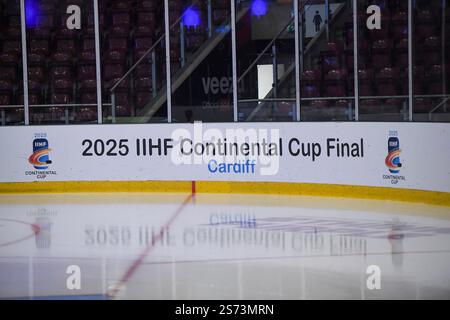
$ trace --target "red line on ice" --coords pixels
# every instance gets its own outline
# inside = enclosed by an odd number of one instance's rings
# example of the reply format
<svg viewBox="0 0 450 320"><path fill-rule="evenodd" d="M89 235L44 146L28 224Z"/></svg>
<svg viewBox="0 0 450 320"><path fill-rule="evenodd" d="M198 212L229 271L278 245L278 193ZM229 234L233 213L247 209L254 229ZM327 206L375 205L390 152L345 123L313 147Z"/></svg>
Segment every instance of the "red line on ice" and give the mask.
<svg viewBox="0 0 450 320"><path fill-rule="evenodd" d="M145 259L155 247L155 243L156 243L161 239L162 235L161 233L158 233L155 238L146 248L141 254L131 265L127 270L118 283L110 293L110 297L114 297L119 293L120 287L128 281L136 271L143 263ZM189 204L193 198L193 194L190 194L183 202L180 206L162 228L163 229L168 229L185 208Z"/></svg>

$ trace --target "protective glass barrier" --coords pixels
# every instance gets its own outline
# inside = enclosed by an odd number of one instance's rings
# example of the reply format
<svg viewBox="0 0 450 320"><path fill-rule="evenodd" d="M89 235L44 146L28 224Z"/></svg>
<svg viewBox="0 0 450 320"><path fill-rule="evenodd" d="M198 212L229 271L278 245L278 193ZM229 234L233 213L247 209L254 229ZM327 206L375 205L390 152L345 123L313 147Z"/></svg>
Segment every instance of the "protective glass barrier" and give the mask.
<svg viewBox="0 0 450 320"><path fill-rule="evenodd" d="M413 92L414 96L413 103L413 121L450 121L450 116L449 90L448 82L449 66L448 62L450 57L448 53L449 45L450 21L449 1L438 0L424 1L415 1L414 14L414 43L418 45L413 46L413 67L414 79Z"/></svg>
<svg viewBox="0 0 450 320"><path fill-rule="evenodd" d="M24 111L21 92L23 80L22 63L21 34L21 27L20 4L19 0L0 1L0 125L24 125Z"/></svg>
<svg viewBox="0 0 450 320"><path fill-rule="evenodd" d="M111 104L111 113L107 114L106 122L119 123L167 122L167 110L165 106L153 112L151 107L155 98L165 96L166 72L164 41L165 41L164 32L165 21L164 16L164 1L142 0L134 4L127 1L118 1L116 5L124 7L107 10L110 27L105 33L105 47L102 58L103 71L102 75L105 85L104 101Z"/></svg>
<svg viewBox="0 0 450 320"><path fill-rule="evenodd" d="M299 25L295 26L293 1L236 0L238 121L297 121L297 93L300 98L300 116L302 121L450 121L449 67L450 25L449 0L414 1L358 0L356 38L358 45L357 64L355 68L354 43L353 0L299 0ZM98 123L97 93L102 92L102 123L168 122L164 1L148 0L131 1L99 0L101 79L97 80L94 20L94 0L24 0L26 26L28 95L23 88L20 0L0 1L0 125L25 125L25 95L29 102L29 120L32 125ZM231 19L230 0L170 0L169 7L172 121L189 122L197 120L225 122L233 120L233 93ZM296 69L295 29L299 32L299 73ZM412 53L412 67L409 63L410 48ZM359 96L357 114L355 95ZM355 91L355 69L358 77ZM408 7L412 5L410 22Z"/></svg>
<svg viewBox="0 0 450 320"><path fill-rule="evenodd" d="M38 0L25 0L25 8L27 43L28 94L30 125L37 125L80 123L98 123L96 60L94 14L94 0L80 1L72 0L60 1ZM108 1L99 0L99 16L100 30L105 30ZM19 91L19 100L22 105L25 96L22 85ZM105 34L101 31L100 38Z"/></svg>
<svg viewBox="0 0 450 320"><path fill-rule="evenodd" d="M232 72L231 23L231 4L229 0L205 0L197 1L189 1L183 6L170 11L171 21L179 18L177 23L170 30L171 57L172 121L177 122L191 122L195 121L216 122L233 122L233 108L232 91L233 87ZM237 16L242 15L237 7Z"/></svg>
<svg viewBox="0 0 450 320"><path fill-rule="evenodd" d="M370 2L364 1L358 1L358 68L359 100L359 121L409 121L408 49L409 45L408 10L408 1L394 1L379 0Z"/></svg>
<svg viewBox="0 0 450 320"><path fill-rule="evenodd" d="M354 100L354 89L352 75L353 69L353 42L346 30L353 28L351 1L315 1L306 6L301 15L301 27L303 38L304 53L302 57L302 67L300 87L301 91L301 121L344 121L353 120Z"/></svg>
<svg viewBox="0 0 450 320"><path fill-rule="evenodd" d="M293 1L249 1L242 4L243 15L238 17L236 29L237 37L238 116L238 121L294 121L296 116L295 109L296 101L295 72L295 34Z"/></svg>

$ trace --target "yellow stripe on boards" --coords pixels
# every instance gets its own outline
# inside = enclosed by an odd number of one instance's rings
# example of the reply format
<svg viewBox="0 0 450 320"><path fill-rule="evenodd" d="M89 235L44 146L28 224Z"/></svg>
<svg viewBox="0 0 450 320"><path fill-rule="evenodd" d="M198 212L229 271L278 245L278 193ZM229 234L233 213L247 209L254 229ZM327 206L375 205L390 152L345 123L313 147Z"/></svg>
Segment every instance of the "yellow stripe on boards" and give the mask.
<svg viewBox="0 0 450 320"><path fill-rule="evenodd" d="M310 196L383 200L430 204L444 206L450 206L450 193L403 189L398 189L378 187L337 185L327 184L284 183L272 182L227 182L197 181L196 186L196 193L205 193L254 194L288 195ZM0 183L0 194L48 193L101 193L128 192L132 193L141 192L176 193L190 193L192 189L192 182L188 181L96 181L90 182L82 181L80 182L41 182L19 183Z"/></svg>

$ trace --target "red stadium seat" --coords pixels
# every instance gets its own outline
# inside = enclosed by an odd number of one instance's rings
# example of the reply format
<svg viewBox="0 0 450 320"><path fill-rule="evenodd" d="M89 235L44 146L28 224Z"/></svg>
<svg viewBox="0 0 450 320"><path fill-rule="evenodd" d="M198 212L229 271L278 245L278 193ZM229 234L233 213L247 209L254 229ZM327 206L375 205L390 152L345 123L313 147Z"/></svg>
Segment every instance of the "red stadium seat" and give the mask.
<svg viewBox="0 0 450 320"><path fill-rule="evenodd" d="M71 78L56 78L51 81L51 87L53 92L59 92L68 93L72 93L73 91L73 82Z"/></svg>
<svg viewBox="0 0 450 320"><path fill-rule="evenodd" d="M86 107L77 108L75 111L75 122L93 122L97 120L97 107L85 106ZM95 92L83 92L81 93L80 102L82 104L89 105L98 103L97 102L97 97Z"/></svg>
<svg viewBox="0 0 450 320"><path fill-rule="evenodd" d="M131 115L131 107L130 103L131 101L130 96L126 93L120 92L116 94L116 116L122 117L126 117Z"/></svg>
<svg viewBox="0 0 450 320"><path fill-rule="evenodd" d="M138 78L147 77L151 77L152 75L152 65L149 63L142 63L138 65L135 70L135 76Z"/></svg>
<svg viewBox="0 0 450 320"><path fill-rule="evenodd" d="M325 100L313 100L310 105L312 107L316 109L325 109L329 107L330 103L329 101Z"/></svg>
<svg viewBox="0 0 450 320"><path fill-rule="evenodd" d="M45 56L47 56L49 53L49 41L47 40L38 40L34 39L29 42L29 52L32 53L39 54Z"/></svg>
<svg viewBox="0 0 450 320"><path fill-rule="evenodd" d="M7 93L4 93L0 91L0 105L11 105L11 95Z"/></svg>
<svg viewBox="0 0 450 320"><path fill-rule="evenodd" d="M156 1L150 0L138 0L137 3L137 10L141 12L142 11L154 11L156 8Z"/></svg>
<svg viewBox="0 0 450 320"><path fill-rule="evenodd" d="M137 17L137 23L135 32L136 36L140 37L143 36L153 36L155 32L156 22L156 17L154 12L149 11L146 11L142 12L138 12Z"/></svg>
<svg viewBox="0 0 450 320"><path fill-rule="evenodd" d="M397 13L392 17L392 32L395 40L406 38L408 38L408 15L407 11L401 11Z"/></svg>
<svg viewBox="0 0 450 320"><path fill-rule="evenodd" d="M53 66L52 68L51 66L49 73L50 79L70 78L72 77L72 72L70 67L64 66Z"/></svg>
<svg viewBox="0 0 450 320"><path fill-rule="evenodd" d="M380 70L375 76L375 83L377 90L378 95L383 96L393 96L398 94L399 90L397 89L398 87L399 70L396 68L391 68L387 67Z"/></svg>
<svg viewBox="0 0 450 320"><path fill-rule="evenodd" d="M430 10L423 10L418 13L417 18L415 33L415 36L420 39L424 39L430 37L436 36L437 32L435 22L436 16L435 18Z"/></svg>
<svg viewBox="0 0 450 320"><path fill-rule="evenodd" d="M134 42L135 46L134 55L134 60L137 61L152 47L153 43L153 41L151 37L138 37L140 38L135 38Z"/></svg>
<svg viewBox="0 0 450 320"><path fill-rule="evenodd" d="M80 82L80 91L83 93L88 93L88 92L92 93L97 91L97 86L96 79L82 79Z"/></svg>
<svg viewBox="0 0 450 320"><path fill-rule="evenodd" d="M36 53L29 53L28 56L28 65L31 66L38 66L45 65L46 61L46 59L44 55Z"/></svg>
<svg viewBox="0 0 450 320"><path fill-rule="evenodd" d="M73 56L76 52L77 47L76 45L76 41L73 39L57 39L56 42L56 51L59 52L69 53Z"/></svg>
<svg viewBox="0 0 450 320"><path fill-rule="evenodd" d="M332 42L330 42L325 45L324 51L323 49L320 53L322 64L323 70L326 72L332 70L340 69L341 63L340 59L342 51L341 48L338 43Z"/></svg>
<svg viewBox="0 0 450 320"><path fill-rule="evenodd" d="M388 67L392 66L391 52L392 48L392 41L389 39L386 39L382 40L378 40L373 43L372 48L372 63L373 67L381 69L381 68Z"/></svg>
<svg viewBox="0 0 450 320"><path fill-rule="evenodd" d="M9 66L0 66L0 79L4 80L8 80L14 82L16 81L17 77L17 71L15 67Z"/></svg>
<svg viewBox="0 0 450 320"><path fill-rule="evenodd" d="M65 93L55 92L51 94L51 104L68 104L72 103L72 95L69 93ZM60 108L57 109L64 112L64 109ZM62 112L62 118L64 115Z"/></svg>
<svg viewBox="0 0 450 320"><path fill-rule="evenodd" d="M369 52L369 45L367 41L363 39L361 39L358 43L358 68L362 68L367 66L368 64ZM347 47L345 51L345 58L346 66L349 71L353 71L354 67L354 46L352 41Z"/></svg>
<svg viewBox="0 0 450 320"><path fill-rule="evenodd" d="M112 63L110 62L117 63L124 63L126 59L126 57L128 46L128 42L127 38L125 38L119 37L121 38L112 37L107 40L108 46L108 48L104 56L104 58L105 62Z"/></svg>
<svg viewBox="0 0 450 320"><path fill-rule="evenodd" d="M344 70L335 69L337 70L332 70L328 72L325 76L325 96L330 97L343 97L347 96L346 86L347 78L347 72Z"/></svg>
<svg viewBox="0 0 450 320"><path fill-rule="evenodd" d="M359 95L362 96L372 96L374 95L373 86L373 70L369 69L362 69L358 71L359 87ZM354 94L354 74L350 72L349 79L349 94L352 95Z"/></svg>
<svg viewBox="0 0 450 320"><path fill-rule="evenodd" d="M442 44L440 38L436 37L429 37L427 38L426 38L423 44L423 54L424 58L423 60L424 64L426 67L434 65L442 64Z"/></svg>
<svg viewBox="0 0 450 320"><path fill-rule="evenodd" d="M18 56L15 54L9 53L8 52L0 54L0 64L4 66L15 66L18 64L19 60Z"/></svg>
<svg viewBox="0 0 450 320"><path fill-rule="evenodd" d="M128 12L131 10L132 4L129 2L131 1L123 0L111 0L111 4L110 2L111 7L114 12L119 12L121 11Z"/></svg>
<svg viewBox="0 0 450 320"><path fill-rule="evenodd" d="M321 79L320 72L312 70L307 70L302 73L301 80L300 85L301 83L301 95L303 98L307 98L320 97L321 95Z"/></svg>
<svg viewBox="0 0 450 320"><path fill-rule="evenodd" d="M40 81L38 82L43 82L45 81L45 77L44 68L40 66L37 66L33 67L29 67L28 70L28 78L31 80Z"/></svg>
<svg viewBox="0 0 450 320"><path fill-rule="evenodd" d="M7 53L14 54L18 56L21 54L21 43L22 42L13 40L11 41L5 41L3 44L3 53Z"/></svg>
<svg viewBox="0 0 450 320"><path fill-rule="evenodd" d="M414 66L413 71L413 93L416 95L424 94L423 86L424 80L423 82L424 76L424 70L423 66ZM402 88L401 93L405 95L409 94L409 68L406 68L402 71L401 76L401 80Z"/></svg>
<svg viewBox="0 0 450 320"><path fill-rule="evenodd" d="M96 77L96 66L94 65L80 65L78 68L78 80L91 79L95 79Z"/></svg>
<svg viewBox="0 0 450 320"><path fill-rule="evenodd" d="M21 31L20 27L12 26L14 27L8 27L3 31L3 35L2 35L4 39L19 39L21 36Z"/></svg>
<svg viewBox="0 0 450 320"><path fill-rule="evenodd" d="M87 36L89 37L83 37L81 41L81 53L79 53L79 59L81 63L90 64L95 64L95 56L96 58L95 51L95 40L93 37Z"/></svg>
<svg viewBox="0 0 450 320"><path fill-rule="evenodd" d="M444 89L443 84L443 69L442 65L435 65L428 68L425 77L428 88L427 91L428 94L443 94Z"/></svg>
<svg viewBox="0 0 450 320"><path fill-rule="evenodd" d="M112 15L112 24L110 28L110 36L116 37L120 36L121 37L127 37L129 36L130 28L130 21L131 17L129 13L125 12L117 12Z"/></svg>
<svg viewBox="0 0 450 320"><path fill-rule="evenodd" d="M408 67L409 60L408 59L408 52L409 42L407 38L404 38L399 41L395 47L394 51L396 66L403 68Z"/></svg>
<svg viewBox="0 0 450 320"><path fill-rule="evenodd" d="M120 78L124 73L124 65L118 64L107 64L104 66L103 75L103 79L107 81L116 78Z"/></svg>
<svg viewBox="0 0 450 320"><path fill-rule="evenodd" d="M50 64L54 66L60 65L63 66L71 66L72 64L72 57L70 54L63 52L56 52L51 56L51 60Z"/></svg>
<svg viewBox="0 0 450 320"><path fill-rule="evenodd" d="M13 88L13 81L9 79L0 79L0 92L5 92L9 93L12 92Z"/></svg>

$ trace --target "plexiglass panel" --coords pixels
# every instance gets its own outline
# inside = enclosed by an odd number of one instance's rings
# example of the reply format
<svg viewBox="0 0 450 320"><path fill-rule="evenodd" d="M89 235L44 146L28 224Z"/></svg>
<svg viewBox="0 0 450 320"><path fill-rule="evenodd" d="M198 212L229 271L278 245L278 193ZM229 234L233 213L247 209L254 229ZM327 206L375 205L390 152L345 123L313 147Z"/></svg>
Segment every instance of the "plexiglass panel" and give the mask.
<svg viewBox="0 0 450 320"><path fill-rule="evenodd" d="M450 18L448 6L448 1L438 0L431 0L429 1L416 1L414 9L414 43L418 44L413 47L414 58L413 63L414 80L413 91L414 96L413 113L413 120L418 121L449 121L450 117L448 89L447 78L448 80L449 67L448 63L449 59L448 48Z"/></svg>
<svg viewBox="0 0 450 320"><path fill-rule="evenodd" d="M111 24L106 36L103 56L109 56L103 66L103 77L105 81L105 101L112 104L112 112L108 117L112 122L119 123L167 122L167 109L164 105L157 109L151 108L157 99L165 98L166 72L164 37L165 24L164 11L164 2L153 0L140 0L135 3L127 1L115 1L117 8L108 10L107 20Z"/></svg>
<svg viewBox="0 0 450 320"><path fill-rule="evenodd" d="M177 20L170 30L171 46L171 52L172 114L174 122L191 122L195 121L216 122L228 122L233 121L233 109L232 92L233 88L232 69L231 22L231 2L227 0L218 1L206 0L183 1L181 7L177 10L170 11L171 19Z"/></svg>
<svg viewBox="0 0 450 320"><path fill-rule="evenodd" d="M306 5L302 13L302 30L304 47L303 64L301 76L301 120L306 121L345 121L353 119L354 101L354 92L352 79L353 65L353 42L347 30L353 28L351 1L314 1Z"/></svg>
<svg viewBox="0 0 450 320"><path fill-rule="evenodd" d="M24 109L21 101L23 82L21 36L21 27L20 4L19 0L10 0L6 1L0 1L0 125L24 125Z"/></svg>
<svg viewBox="0 0 450 320"><path fill-rule="evenodd" d="M359 104L359 119L363 121L409 121L409 108L408 57L409 36L408 19L408 1L396 1L376 0L374 1L358 1L358 40L359 54L358 58L359 92L360 97Z"/></svg>
<svg viewBox="0 0 450 320"><path fill-rule="evenodd" d="M238 117L239 121L295 121L295 37L294 16L293 5L292 1L250 1L243 3L237 22L237 39Z"/></svg>

